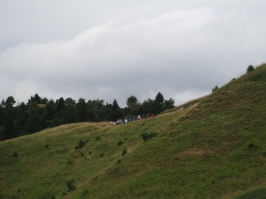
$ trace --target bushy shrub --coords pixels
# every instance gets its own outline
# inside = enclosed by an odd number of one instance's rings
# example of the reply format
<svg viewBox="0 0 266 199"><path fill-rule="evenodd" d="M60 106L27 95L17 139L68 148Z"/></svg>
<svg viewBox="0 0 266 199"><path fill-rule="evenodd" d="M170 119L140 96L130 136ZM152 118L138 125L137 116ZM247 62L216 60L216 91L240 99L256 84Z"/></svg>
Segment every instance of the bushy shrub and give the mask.
<svg viewBox="0 0 266 199"><path fill-rule="evenodd" d="M71 179L71 180L67 182L67 191L69 192L75 190L77 188L75 184L75 180L73 179Z"/></svg>
<svg viewBox="0 0 266 199"><path fill-rule="evenodd" d="M121 162L120 158L117 162L117 164L121 163Z"/></svg>
<svg viewBox="0 0 266 199"><path fill-rule="evenodd" d="M145 143L147 141L153 137L157 137L158 133L142 133L141 136L143 139Z"/></svg>
<svg viewBox="0 0 266 199"><path fill-rule="evenodd" d="M98 135L96 138L97 141L101 139L100 138Z"/></svg>
<svg viewBox="0 0 266 199"><path fill-rule="evenodd" d="M251 72L256 69L252 66L254 65L249 65L247 69L247 73Z"/></svg>
<svg viewBox="0 0 266 199"><path fill-rule="evenodd" d="M215 91L218 90L218 86L216 85L212 90L213 93Z"/></svg>
<svg viewBox="0 0 266 199"><path fill-rule="evenodd" d="M254 143L249 143L248 145L248 149L253 149L257 147Z"/></svg>
<svg viewBox="0 0 266 199"><path fill-rule="evenodd" d="M76 145L75 149L81 148L80 149L85 145L85 142L81 140L77 146Z"/></svg>
<svg viewBox="0 0 266 199"><path fill-rule="evenodd" d="M122 152L122 156L123 156L127 153L127 149L125 148Z"/></svg>
<svg viewBox="0 0 266 199"><path fill-rule="evenodd" d="M19 155L15 152L13 155L13 157L17 157Z"/></svg>
<svg viewBox="0 0 266 199"><path fill-rule="evenodd" d="M118 142L118 146L122 145L123 143L124 142L120 141Z"/></svg>
<svg viewBox="0 0 266 199"><path fill-rule="evenodd" d="M103 157L105 155L102 153L101 152L100 157Z"/></svg>

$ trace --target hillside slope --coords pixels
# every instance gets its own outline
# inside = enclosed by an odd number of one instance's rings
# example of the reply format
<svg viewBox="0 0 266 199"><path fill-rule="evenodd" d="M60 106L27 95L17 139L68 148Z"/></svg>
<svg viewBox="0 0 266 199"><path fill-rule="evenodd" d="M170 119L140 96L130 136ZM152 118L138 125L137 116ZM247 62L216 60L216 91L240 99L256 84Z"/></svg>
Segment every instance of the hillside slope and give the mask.
<svg viewBox="0 0 266 199"><path fill-rule="evenodd" d="M264 143L266 136L266 63L247 74L233 80L208 96L195 100L183 105L183 109L179 107L150 119L134 122L124 125L109 127L107 123L83 123L67 125L45 130L36 134L5 141L0 143L0 198L28 198L41 199L62 198L66 199L93 198L204 198L266 198L266 147ZM141 136L142 133L157 135L144 142Z"/></svg>

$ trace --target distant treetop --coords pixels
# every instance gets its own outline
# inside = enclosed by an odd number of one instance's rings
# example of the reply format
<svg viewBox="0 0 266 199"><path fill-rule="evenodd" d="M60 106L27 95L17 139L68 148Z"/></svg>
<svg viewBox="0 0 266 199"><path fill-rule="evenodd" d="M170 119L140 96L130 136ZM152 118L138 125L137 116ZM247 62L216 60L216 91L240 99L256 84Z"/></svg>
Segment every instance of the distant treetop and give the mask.
<svg viewBox="0 0 266 199"><path fill-rule="evenodd" d="M256 69L252 66L254 65L249 65L247 69L247 73L251 72Z"/></svg>

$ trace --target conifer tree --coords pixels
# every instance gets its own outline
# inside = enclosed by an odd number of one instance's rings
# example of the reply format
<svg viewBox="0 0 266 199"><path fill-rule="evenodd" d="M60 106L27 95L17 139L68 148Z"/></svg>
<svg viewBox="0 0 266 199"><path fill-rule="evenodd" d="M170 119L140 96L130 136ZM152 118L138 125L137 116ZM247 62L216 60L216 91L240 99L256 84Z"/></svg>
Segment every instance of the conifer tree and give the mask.
<svg viewBox="0 0 266 199"><path fill-rule="evenodd" d="M84 98L80 98L78 101L77 105L76 103L77 117L77 121L79 122L83 122L88 120L88 112L86 103Z"/></svg>
<svg viewBox="0 0 266 199"><path fill-rule="evenodd" d="M25 133L30 134L35 133L41 130L45 127L43 119L43 109L42 109L36 105L38 104L32 102L27 105L27 111L28 117L27 121L23 130Z"/></svg>
<svg viewBox="0 0 266 199"><path fill-rule="evenodd" d="M13 130L14 130L14 123L15 115L15 111L13 107L13 106L16 102L13 97L14 96L9 96L6 100L5 102L3 99L2 104L4 106L5 112L4 124L3 125L4 129L3 133L4 135L4 139L9 139L13 137L15 137Z"/></svg>
<svg viewBox="0 0 266 199"><path fill-rule="evenodd" d="M159 103L159 104L163 104L164 100L164 99L163 95L159 92L156 96L155 101Z"/></svg>
<svg viewBox="0 0 266 199"><path fill-rule="evenodd" d="M25 126L28 119L27 107L25 103L23 101L17 108L15 117L14 126L14 133L16 137L19 136L23 135L25 133L23 132L24 126Z"/></svg>

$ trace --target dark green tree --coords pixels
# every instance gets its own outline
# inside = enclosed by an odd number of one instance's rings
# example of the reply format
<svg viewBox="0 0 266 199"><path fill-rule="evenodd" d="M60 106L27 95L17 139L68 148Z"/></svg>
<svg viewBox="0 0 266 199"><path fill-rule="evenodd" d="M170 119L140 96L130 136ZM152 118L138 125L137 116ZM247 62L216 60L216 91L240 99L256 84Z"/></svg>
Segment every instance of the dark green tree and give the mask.
<svg viewBox="0 0 266 199"><path fill-rule="evenodd" d="M64 124L75 123L77 120L77 112L75 107L73 106L69 106L71 105L67 106L66 106L65 110L65 114L63 118L63 122Z"/></svg>
<svg viewBox="0 0 266 199"><path fill-rule="evenodd" d="M4 139L9 139L15 137L14 132L14 126L15 112L15 108L14 110L13 106L16 102L13 97L14 96L10 96L5 100L7 101L2 100L2 105L4 108L4 117L3 132L4 136L3 134Z"/></svg>
<svg viewBox="0 0 266 199"><path fill-rule="evenodd" d="M4 140L5 139L4 134L4 127L2 126L0 126L0 141Z"/></svg>
<svg viewBox="0 0 266 199"><path fill-rule="evenodd" d="M94 119L96 122L103 121L105 118L105 111L104 100L100 100L98 99L93 101L94 106L93 109Z"/></svg>
<svg viewBox="0 0 266 199"><path fill-rule="evenodd" d="M162 105L158 102L155 100L154 99L153 107L154 111L150 113L152 113L156 115L160 113L161 111L162 113Z"/></svg>
<svg viewBox="0 0 266 199"><path fill-rule="evenodd" d="M119 109L120 108L118 104L116 99L115 98L112 104L113 109Z"/></svg>
<svg viewBox="0 0 266 199"><path fill-rule="evenodd" d="M215 91L218 90L218 86L216 85L212 90L213 93Z"/></svg>
<svg viewBox="0 0 266 199"><path fill-rule="evenodd" d="M140 108L141 106L136 97L132 95L132 96L129 97L126 102L127 106L128 106L129 112L131 115L136 115L140 113Z"/></svg>
<svg viewBox="0 0 266 199"><path fill-rule="evenodd" d="M5 137L4 134L4 125L3 127L4 123L5 117L4 111L5 113L3 105L2 104L1 102L0 107L0 141L5 139L3 138ZM4 101L5 100L1 101L4 102Z"/></svg>
<svg viewBox="0 0 266 199"><path fill-rule="evenodd" d="M138 101L136 97L132 95L127 99L126 103L128 107L129 107L137 103Z"/></svg>
<svg viewBox="0 0 266 199"><path fill-rule="evenodd" d="M80 98L78 101L77 105L76 103L77 117L77 121L80 122L88 121L88 112L86 103L84 98Z"/></svg>
<svg viewBox="0 0 266 199"><path fill-rule="evenodd" d="M65 106L64 110L63 121L64 124L73 123L77 121L77 115L76 106L75 108L76 102L71 98L67 98L64 102L64 106Z"/></svg>
<svg viewBox="0 0 266 199"><path fill-rule="evenodd" d="M52 100L49 100L47 104L45 105L43 118L45 122L45 126L49 127L53 127L56 126L57 122L55 121L56 119L57 107L54 101L54 100L50 99Z"/></svg>
<svg viewBox="0 0 266 199"><path fill-rule="evenodd" d="M108 101L105 105L105 109L104 107L105 111L105 119L103 120L108 121L113 120L111 119L112 117L112 104L109 104Z"/></svg>
<svg viewBox="0 0 266 199"><path fill-rule="evenodd" d="M4 122L4 108L1 104L0 106L0 126L2 126Z"/></svg>
<svg viewBox="0 0 266 199"><path fill-rule="evenodd" d="M39 104L46 104L49 100L45 97L41 99L41 103Z"/></svg>
<svg viewBox="0 0 266 199"><path fill-rule="evenodd" d="M164 100L163 109L165 110L169 109L174 108L174 103L175 103L174 99L170 98L169 100Z"/></svg>
<svg viewBox="0 0 266 199"><path fill-rule="evenodd" d="M65 106L74 106L76 104L75 100L71 98L67 98L64 103Z"/></svg>
<svg viewBox="0 0 266 199"><path fill-rule="evenodd" d="M163 111L163 105L164 99L163 95L159 92L156 96L154 102L153 107L154 105L154 112L152 113L157 114L158 114Z"/></svg>
<svg viewBox="0 0 266 199"><path fill-rule="evenodd" d="M161 106L163 104L164 100L164 99L163 95L159 92L156 96L155 101L159 103Z"/></svg>
<svg viewBox="0 0 266 199"><path fill-rule="evenodd" d="M28 103L35 102L33 103L41 104L42 102L42 98L36 93L33 97L32 95L28 101Z"/></svg>
<svg viewBox="0 0 266 199"><path fill-rule="evenodd" d="M24 126L25 126L28 119L27 105L23 102L17 107L16 114L14 124L14 131L15 137L17 137L23 135L24 135L23 128L24 130Z"/></svg>
<svg viewBox="0 0 266 199"><path fill-rule="evenodd" d="M63 97L60 97L60 99L56 101L57 109L57 111L61 111L65 106L65 102Z"/></svg>
<svg viewBox="0 0 266 199"><path fill-rule="evenodd" d="M117 119L121 119L123 116L121 109L118 104L116 99L115 98L112 104L111 115L111 119L112 121L116 121Z"/></svg>
<svg viewBox="0 0 266 199"><path fill-rule="evenodd" d="M255 71L255 69L253 65L249 65L247 69L247 73L252 72L254 69Z"/></svg>
<svg viewBox="0 0 266 199"><path fill-rule="evenodd" d="M44 116L46 120L52 120L54 117L57 111L57 107L54 101L55 100L50 99L52 100L49 100L44 109Z"/></svg>
<svg viewBox="0 0 266 199"><path fill-rule="evenodd" d="M23 130L26 134L30 134L35 133L43 129L45 126L43 118L43 108L40 108L37 104L32 102L27 105L27 110L28 118Z"/></svg>
<svg viewBox="0 0 266 199"><path fill-rule="evenodd" d="M6 100L7 101L2 100L2 106L5 108L13 108L13 106L16 102L13 96L9 96Z"/></svg>
<svg viewBox="0 0 266 199"><path fill-rule="evenodd" d="M94 110L95 100L91 101L93 100L88 100L87 104L88 114L89 121L95 121L94 114Z"/></svg>
<svg viewBox="0 0 266 199"><path fill-rule="evenodd" d="M14 128L13 128L14 126L13 125L15 116L14 115L14 110L12 109L7 109L6 111L4 123L3 128L4 126L4 139L9 139L15 137L14 133L13 132Z"/></svg>
<svg viewBox="0 0 266 199"><path fill-rule="evenodd" d="M149 98L150 99L145 100L142 104L141 106L142 112L142 114L154 113L155 111L154 104L154 100Z"/></svg>

